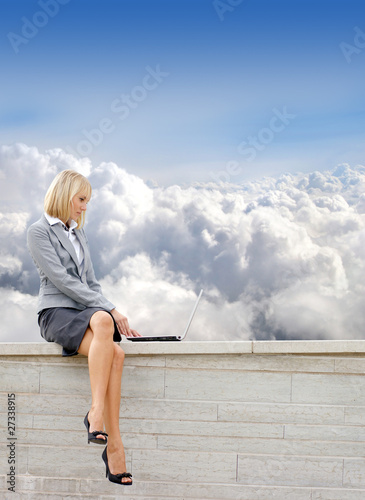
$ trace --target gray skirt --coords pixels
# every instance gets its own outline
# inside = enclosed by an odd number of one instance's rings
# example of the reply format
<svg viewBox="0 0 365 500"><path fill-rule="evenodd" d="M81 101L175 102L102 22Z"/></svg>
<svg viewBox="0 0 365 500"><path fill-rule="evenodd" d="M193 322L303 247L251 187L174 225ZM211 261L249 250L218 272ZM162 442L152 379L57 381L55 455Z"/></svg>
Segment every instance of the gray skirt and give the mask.
<svg viewBox="0 0 365 500"><path fill-rule="evenodd" d="M99 307L92 307L81 310L70 308L50 308L42 310L38 316L38 323L40 327L41 336L48 342L54 342L59 344L63 347L62 356L70 356L77 355L79 347L86 331L89 326L90 319L95 312L102 311L111 312ZM113 318L115 328L113 338L114 342L120 342L121 338L115 322Z"/></svg>

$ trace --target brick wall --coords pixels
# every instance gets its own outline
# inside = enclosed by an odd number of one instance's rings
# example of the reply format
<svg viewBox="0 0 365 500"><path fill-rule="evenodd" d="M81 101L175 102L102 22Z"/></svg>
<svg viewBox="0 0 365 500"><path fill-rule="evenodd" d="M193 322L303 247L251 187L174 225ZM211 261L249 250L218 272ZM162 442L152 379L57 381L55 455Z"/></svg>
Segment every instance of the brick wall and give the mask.
<svg viewBox="0 0 365 500"><path fill-rule="evenodd" d="M105 479L105 469L101 458L102 446L87 444L83 419L90 406L90 392L86 357L61 358L59 345L44 343L28 343L0 344L0 428L2 437L0 451L0 497L8 499L106 499L122 498L140 500L160 499L273 500L360 500L365 498L365 341L297 342L194 342L137 344L121 343L127 353L123 378L120 426L126 451L128 468L134 475L133 487L115 486ZM8 459L10 451L7 423L7 393L14 393L16 406L16 478L15 495L7 490Z"/></svg>

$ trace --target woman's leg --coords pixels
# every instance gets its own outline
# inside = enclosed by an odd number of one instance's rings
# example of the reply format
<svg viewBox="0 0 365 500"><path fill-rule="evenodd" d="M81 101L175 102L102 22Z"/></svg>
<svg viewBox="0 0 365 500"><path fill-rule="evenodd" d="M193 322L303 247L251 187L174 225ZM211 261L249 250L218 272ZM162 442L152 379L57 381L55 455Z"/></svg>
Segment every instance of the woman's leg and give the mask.
<svg viewBox="0 0 365 500"><path fill-rule="evenodd" d="M124 448L119 431L119 414L121 394L121 381L124 359L124 352L118 345L113 342L114 322L109 314L101 311L93 315L90 321L90 328L88 328L80 345L78 352L88 356L90 378L92 397L92 406L89 413L90 431L97 430L103 430L103 422L105 422L106 431L108 435L108 446L107 451L109 467L112 474L118 474L126 471ZM100 326L100 319L105 320L104 331L110 317L112 324L112 330L111 335L99 334ZM109 349L109 337L111 338L111 360ZM122 482L130 482L129 478L123 478ZM100 411L102 407L102 413L100 419ZM100 355L100 348L103 353ZM101 314L105 318L100 318ZM94 317L97 321L92 321Z"/></svg>
<svg viewBox="0 0 365 500"><path fill-rule="evenodd" d="M116 344L114 344L114 356L105 400L104 419L106 431L108 434L108 443L107 452L109 467L112 474L118 474L126 471L125 455L119 427L119 418L121 395L121 381L123 369L124 357L124 351ZM123 478L122 482L132 482L127 478Z"/></svg>
<svg viewBox="0 0 365 500"><path fill-rule="evenodd" d="M113 339L114 325L113 320L107 312L101 311L94 313L90 320L89 326L79 347L78 352L88 356L89 373L90 379L92 402L88 417L90 425L90 431L99 430L103 431L103 420L105 397L107 390L113 358L114 349L113 346Z"/></svg>

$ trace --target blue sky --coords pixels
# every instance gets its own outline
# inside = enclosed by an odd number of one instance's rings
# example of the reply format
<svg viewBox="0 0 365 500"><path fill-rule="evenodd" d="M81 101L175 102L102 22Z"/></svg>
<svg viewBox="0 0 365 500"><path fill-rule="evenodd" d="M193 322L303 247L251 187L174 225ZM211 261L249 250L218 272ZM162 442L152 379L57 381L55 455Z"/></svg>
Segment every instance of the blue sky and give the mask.
<svg viewBox="0 0 365 500"><path fill-rule="evenodd" d="M277 0L221 0L43 0L2 0L0 4L0 55L2 66L0 81L0 124L1 144L23 142L44 151L50 148L62 148L82 157L86 153L93 163L111 161L146 180L153 180L163 185L207 182L217 179L238 183L250 179L287 172L333 169L339 163L346 162L353 166L364 163L365 3L359 0ZM342 48L345 42L356 50L346 58Z"/></svg>

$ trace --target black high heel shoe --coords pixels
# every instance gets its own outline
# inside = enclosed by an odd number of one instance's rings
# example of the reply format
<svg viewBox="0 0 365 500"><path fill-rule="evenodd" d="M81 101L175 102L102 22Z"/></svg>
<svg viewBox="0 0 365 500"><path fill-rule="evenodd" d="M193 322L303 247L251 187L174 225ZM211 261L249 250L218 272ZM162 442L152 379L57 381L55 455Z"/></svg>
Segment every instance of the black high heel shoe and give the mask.
<svg viewBox="0 0 365 500"><path fill-rule="evenodd" d="M96 431L90 432L90 424L88 420L88 416L89 412L85 416L84 420L84 424L87 430L88 434L88 445L91 441L92 443L101 444L106 444L108 435L107 433L100 431ZM105 439L96 437L99 435L105 436Z"/></svg>
<svg viewBox="0 0 365 500"><path fill-rule="evenodd" d="M106 446L102 454L102 458L106 466L106 476L111 482L119 484L129 486L127 485L132 485L133 481L132 480L132 474L126 472L118 474L115 475L110 472L108 464L107 453L107 448ZM122 482L122 478L126 478L130 479L130 482Z"/></svg>

